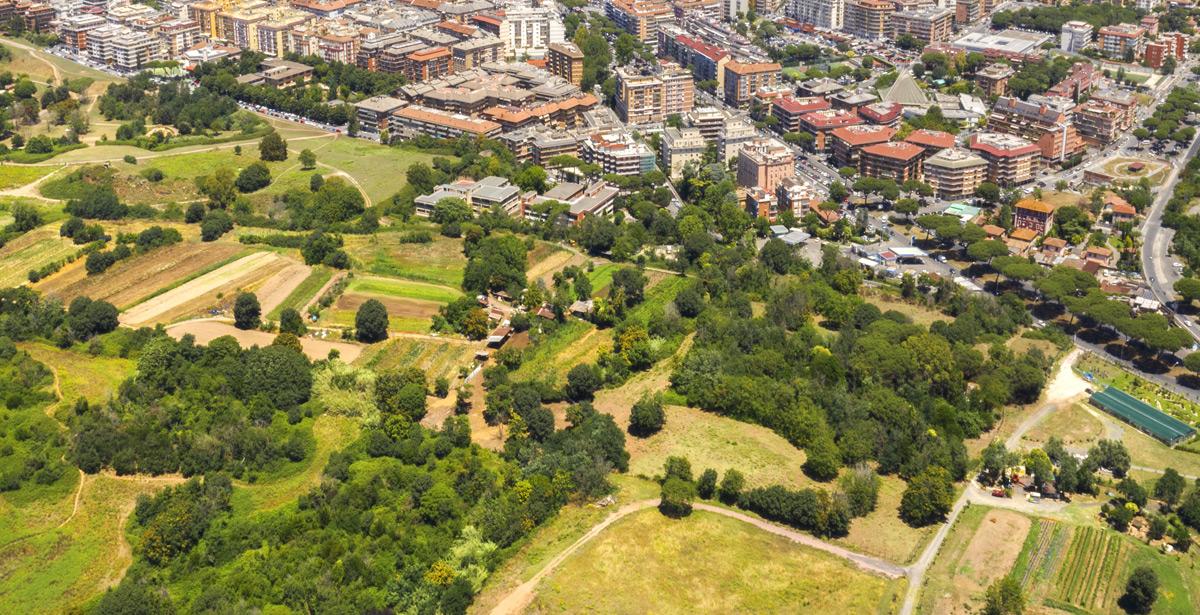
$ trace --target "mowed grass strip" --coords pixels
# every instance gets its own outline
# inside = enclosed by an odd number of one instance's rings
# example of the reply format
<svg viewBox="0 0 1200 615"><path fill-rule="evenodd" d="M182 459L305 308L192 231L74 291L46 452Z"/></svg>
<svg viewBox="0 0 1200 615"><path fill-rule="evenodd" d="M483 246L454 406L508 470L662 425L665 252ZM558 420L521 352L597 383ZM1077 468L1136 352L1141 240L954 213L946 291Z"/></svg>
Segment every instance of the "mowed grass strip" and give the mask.
<svg viewBox="0 0 1200 615"><path fill-rule="evenodd" d="M42 226L12 240L0 249L0 289L28 283L28 272L74 254L79 249L70 240L60 237L58 231L59 225L55 223Z"/></svg>
<svg viewBox="0 0 1200 615"><path fill-rule="evenodd" d="M448 303L463 295L461 291L451 287L414 281L376 277L356 277L347 287L346 292L402 298L443 303Z"/></svg>
<svg viewBox="0 0 1200 615"><path fill-rule="evenodd" d="M775 612L824 612L869 613L884 610L903 583L865 574L843 560L800 546L738 520L700 511L680 520L672 520L649 508L614 523L573 555L539 585L531 613L722 613Z"/></svg>
<svg viewBox="0 0 1200 615"><path fill-rule="evenodd" d="M376 275L425 282L455 288L461 287L467 259L462 251L463 245L461 240L437 236L430 244L408 244L400 242L401 232L381 232L370 235L351 235L344 237L346 250L358 263L355 269Z"/></svg>
<svg viewBox="0 0 1200 615"><path fill-rule="evenodd" d="M273 310L268 315L268 319L278 320L283 310L289 308L298 310L302 309L333 276L333 270L325 266L319 265L314 267L311 273Z"/></svg>
<svg viewBox="0 0 1200 615"><path fill-rule="evenodd" d="M57 167L45 166L32 166L0 165L0 190L4 190L24 186L56 171Z"/></svg>

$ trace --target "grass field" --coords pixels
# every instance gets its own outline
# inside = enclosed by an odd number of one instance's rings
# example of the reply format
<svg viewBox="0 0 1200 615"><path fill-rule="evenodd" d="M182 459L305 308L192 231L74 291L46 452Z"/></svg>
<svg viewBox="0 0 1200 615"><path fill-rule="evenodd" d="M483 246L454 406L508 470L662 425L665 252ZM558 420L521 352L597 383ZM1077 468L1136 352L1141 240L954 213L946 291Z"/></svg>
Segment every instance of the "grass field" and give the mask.
<svg viewBox="0 0 1200 615"><path fill-rule="evenodd" d="M467 258L462 254L462 241L439 236L430 244L406 244L400 242L401 233L380 232L370 235L350 235L345 237L346 250L356 262L356 268L372 274L443 285L454 288L460 288Z"/></svg>
<svg viewBox="0 0 1200 615"><path fill-rule="evenodd" d="M938 320L950 321L951 318L934 309L904 301L897 297L891 297L878 293L873 293L864 297L865 301L876 306L883 312L896 311L908 317L916 324L926 327Z"/></svg>
<svg viewBox="0 0 1200 615"><path fill-rule="evenodd" d="M374 277L356 277L347 287L346 292L389 297L403 298L442 303L448 303L458 298L462 293L455 288L406 280L402 280Z"/></svg>
<svg viewBox="0 0 1200 615"><path fill-rule="evenodd" d="M572 367L596 358L601 348L611 345L611 332L607 330L602 331L587 321L573 319L561 325L549 335L542 338L527 351L521 365L513 376L517 379L545 379L557 383L564 380L566 374Z"/></svg>
<svg viewBox="0 0 1200 615"><path fill-rule="evenodd" d="M1104 424L1085 409L1082 404L1073 404L1056 411L1028 431L1023 438L1023 444L1031 448L1042 447L1048 442L1051 436L1059 436L1067 447L1085 449L1089 448L1098 440L1105 436Z"/></svg>
<svg viewBox="0 0 1200 615"><path fill-rule="evenodd" d="M318 151L313 146L319 165L327 165L335 170L346 172L357 180L373 202L379 202L389 197L406 184L405 173L409 165L418 162L431 163L435 155L383 146L370 141L345 137L339 137ZM297 145L289 145L293 149L297 149Z"/></svg>
<svg viewBox="0 0 1200 615"><path fill-rule="evenodd" d="M304 280L274 309L267 315L267 319L278 320L283 309L289 308L300 310L310 301L315 298L318 291L333 277L333 270L328 267L319 265L314 267L312 273Z"/></svg>
<svg viewBox="0 0 1200 615"><path fill-rule="evenodd" d="M422 369L431 381L439 377L444 377L453 380L460 367L470 368L473 364L473 356L477 346L457 340L434 341L409 338L395 338L386 342L369 346L357 363L378 372L416 367Z"/></svg>
<svg viewBox="0 0 1200 615"><path fill-rule="evenodd" d="M0 249L0 289L25 284L28 280L28 272L75 253L78 248L68 239L60 238L58 231L59 224L47 224L31 231L11 241Z"/></svg>
<svg viewBox="0 0 1200 615"><path fill-rule="evenodd" d="M389 316L389 329L396 332L422 333L429 332L433 317L443 305L461 296L461 292L454 288L439 285L400 279L376 277L355 277L330 309L322 311L318 325L342 327L353 327L355 316L359 307L368 300L375 300L384 304Z"/></svg>
<svg viewBox="0 0 1200 615"><path fill-rule="evenodd" d="M835 612L856 613L889 612L903 583L864 574L848 563L762 531L740 521L700 511L682 520L671 520L652 509L633 514L613 524L567 560L540 584L530 613L600 612L605 613L702 613L773 612L785 604L790 612Z"/></svg>
<svg viewBox="0 0 1200 615"><path fill-rule="evenodd" d="M55 171L54 167L19 166L8 164L0 165L0 191L27 185Z"/></svg>
<svg viewBox="0 0 1200 615"><path fill-rule="evenodd" d="M136 361L115 357L83 355L69 350L63 350L44 343L23 343L20 347L57 374L64 405L68 407L78 398L83 397L94 403L105 401L116 392L121 382L135 373Z"/></svg>
<svg viewBox="0 0 1200 615"><path fill-rule="evenodd" d="M1029 519L1015 512L998 510L980 506L971 506L961 513L926 576L927 582L921 593L918 612L932 614L960 614L977 613L982 606L981 593L995 580L1004 576L1018 559L1025 536L1031 524Z"/></svg>

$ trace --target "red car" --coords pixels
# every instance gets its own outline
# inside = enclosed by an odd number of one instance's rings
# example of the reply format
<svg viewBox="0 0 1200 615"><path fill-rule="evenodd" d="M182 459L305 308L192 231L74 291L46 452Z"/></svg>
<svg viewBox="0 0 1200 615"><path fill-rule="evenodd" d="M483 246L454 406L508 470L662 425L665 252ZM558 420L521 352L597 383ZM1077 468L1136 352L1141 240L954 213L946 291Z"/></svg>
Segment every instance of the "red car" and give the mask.
<svg viewBox="0 0 1200 615"><path fill-rule="evenodd" d="M999 498L1005 497L1005 493L1003 489L997 488L990 493L994 497L1001 497Z"/></svg>

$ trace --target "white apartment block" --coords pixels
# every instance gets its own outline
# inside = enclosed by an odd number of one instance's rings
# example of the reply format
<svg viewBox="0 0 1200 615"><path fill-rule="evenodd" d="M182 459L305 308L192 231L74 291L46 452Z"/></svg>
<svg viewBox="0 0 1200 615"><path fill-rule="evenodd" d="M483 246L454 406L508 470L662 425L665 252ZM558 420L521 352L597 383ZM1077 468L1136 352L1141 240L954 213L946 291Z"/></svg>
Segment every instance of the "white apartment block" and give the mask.
<svg viewBox="0 0 1200 615"><path fill-rule="evenodd" d="M161 44L158 39L121 25L111 24L89 32L87 53L92 59L124 72L137 72L144 64L157 60L163 59Z"/></svg>
<svg viewBox="0 0 1200 615"><path fill-rule="evenodd" d="M1093 28L1089 23L1081 21L1068 21L1062 25L1060 36L1060 48L1064 51L1070 53L1080 53L1087 45L1091 43L1093 35Z"/></svg>
<svg viewBox="0 0 1200 615"><path fill-rule="evenodd" d="M785 10L786 15L803 23L810 23L819 28L834 30L843 29L845 8L845 0L790 0L787 4Z"/></svg>
<svg viewBox="0 0 1200 615"><path fill-rule="evenodd" d="M722 12L722 17L727 21L736 21L739 14L743 15L750 11L751 5L749 0L722 0L721 4Z"/></svg>
<svg viewBox="0 0 1200 615"><path fill-rule="evenodd" d="M520 5L510 5L505 10L505 15L500 31L500 38L504 42L506 56L515 59L527 58L540 59L545 57L549 44L565 42L565 33L562 18L553 3L537 7Z"/></svg>

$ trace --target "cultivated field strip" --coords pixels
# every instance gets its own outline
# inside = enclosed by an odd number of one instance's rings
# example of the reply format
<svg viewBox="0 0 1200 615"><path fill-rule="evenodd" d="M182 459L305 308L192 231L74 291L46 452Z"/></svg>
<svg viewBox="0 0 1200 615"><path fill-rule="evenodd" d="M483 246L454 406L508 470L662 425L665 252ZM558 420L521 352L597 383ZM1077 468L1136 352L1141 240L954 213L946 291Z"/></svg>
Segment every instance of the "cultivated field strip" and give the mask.
<svg viewBox="0 0 1200 615"><path fill-rule="evenodd" d="M1055 583L1055 599L1086 609L1099 609L1110 603L1120 591L1114 585L1119 585L1119 568L1126 548L1119 536L1104 529L1089 527L1077 528Z"/></svg>
<svg viewBox="0 0 1200 615"><path fill-rule="evenodd" d="M281 259L280 255L270 252L258 252L244 257L135 306L124 312L120 318L122 323L131 326L148 324L178 308L198 299Z"/></svg>

